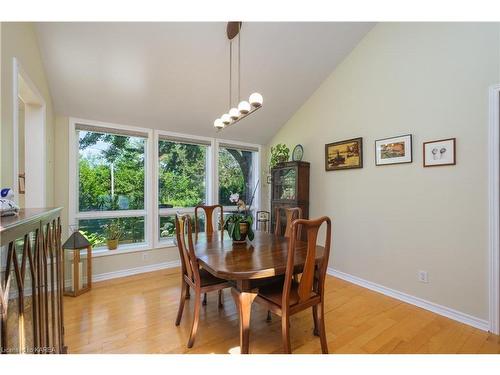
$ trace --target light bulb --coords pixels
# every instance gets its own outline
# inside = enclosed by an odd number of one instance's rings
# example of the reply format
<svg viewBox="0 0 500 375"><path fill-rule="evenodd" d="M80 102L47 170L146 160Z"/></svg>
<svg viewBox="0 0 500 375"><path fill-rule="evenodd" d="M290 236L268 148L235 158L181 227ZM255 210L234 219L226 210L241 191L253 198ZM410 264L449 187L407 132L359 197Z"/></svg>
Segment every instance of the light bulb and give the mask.
<svg viewBox="0 0 500 375"><path fill-rule="evenodd" d="M261 94L257 93L254 93L250 95L249 100L250 104L254 107L260 107L263 103L263 98Z"/></svg>
<svg viewBox="0 0 500 375"><path fill-rule="evenodd" d="M214 121L214 127L218 129L220 129L224 128L224 124L220 118L219 118Z"/></svg>
<svg viewBox="0 0 500 375"><path fill-rule="evenodd" d="M247 114L251 109L250 104L246 101L241 101L238 106L239 113L242 114Z"/></svg>
<svg viewBox="0 0 500 375"><path fill-rule="evenodd" d="M229 114L223 114L221 117L221 119L224 125L229 125L231 122L231 118Z"/></svg>
<svg viewBox="0 0 500 375"><path fill-rule="evenodd" d="M229 112L229 117L230 115L231 119L236 120L239 118L240 114L237 108L231 108Z"/></svg>

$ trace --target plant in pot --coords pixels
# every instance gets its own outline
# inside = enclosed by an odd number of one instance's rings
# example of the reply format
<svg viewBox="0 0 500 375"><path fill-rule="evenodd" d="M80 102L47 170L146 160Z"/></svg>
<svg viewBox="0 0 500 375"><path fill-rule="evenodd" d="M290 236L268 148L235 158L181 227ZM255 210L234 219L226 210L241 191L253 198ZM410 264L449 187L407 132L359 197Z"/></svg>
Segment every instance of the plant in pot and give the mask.
<svg viewBox="0 0 500 375"><path fill-rule="evenodd" d="M109 250L114 250L118 247L118 243L120 238L121 237L123 232L121 226L117 221L114 221L109 224L105 225L105 230L106 236L107 246Z"/></svg>
<svg viewBox="0 0 500 375"><path fill-rule="evenodd" d="M246 243L247 237L251 242L254 238L254 234L252 226L253 224L253 217L249 209L252 205L258 183L257 181L249 206L247 206L237 193L230 195L229 200L233 203L237 205L237 212L234 213L228 216L224 223L224 229L227 230L229 235L234 243Z"/></svg>
<svg viewBox="0 0 500 375"><path fill-rule="evenodd" d="M271 151L270 168L272 168L281 163L288 161L289 157L290 150L289 149L285 144L278 144L276 145L271 147Z"/></svg>

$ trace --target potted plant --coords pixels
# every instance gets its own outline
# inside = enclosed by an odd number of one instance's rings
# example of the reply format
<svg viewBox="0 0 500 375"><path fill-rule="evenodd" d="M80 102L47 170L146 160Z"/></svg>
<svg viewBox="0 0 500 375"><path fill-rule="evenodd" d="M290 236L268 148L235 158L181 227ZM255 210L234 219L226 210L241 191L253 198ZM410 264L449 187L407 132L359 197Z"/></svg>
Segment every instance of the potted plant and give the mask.
<svg viewBox="0 0 500 375"><path fill-rule="evenodd" d="M229 235L235 243L245 243L247 238L251 241L254 239L254 234L252 226L253 224L253 217L249 210L253 201L257 186L258 186L258 181L255 188L250 203L248 207L240 197L238 193L230 194L229 200L237 205L237 212L234 213L228 216L224 224L224 229L227 230Z"/></svg>
<svg viewBox="0 0 500 375"><path fill-rule="evenodd" d="M288 161L289 157L289 153L290 151L288 147L284 144L278 144L276 145L271 147L271 151L270 168L274 167L278 164Z"/></svg>
<svg viewBox="0 0 500 375"><path fill-rule="evenodd" d="M118 243L121 236L123 232L121 227L119 223L115 221L114 221L109 224L105 225L105 229L106 235L107 246L109 250L114 250L118 247Z"/></svg>

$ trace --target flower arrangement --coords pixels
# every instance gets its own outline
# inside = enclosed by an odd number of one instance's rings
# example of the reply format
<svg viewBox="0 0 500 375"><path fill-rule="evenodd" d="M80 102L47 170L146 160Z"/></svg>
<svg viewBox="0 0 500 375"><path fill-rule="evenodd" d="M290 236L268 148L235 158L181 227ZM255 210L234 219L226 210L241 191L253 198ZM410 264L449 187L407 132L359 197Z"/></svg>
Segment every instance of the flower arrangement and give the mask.
<svg viewBox="0 0 500 375"><path fill-rule="evenodd" d="M228 231L229 235L233 240L235 242L245 242L247 237L251 242L254 238L254 233L252 228L253 222L253 217L244 201L240 197L239 193L232 193L229 198L230 202L236 204L237 208L237 212L228 216L224 224L224 229ZM257 181L250 203L251 208L258 184Z"/></svg>

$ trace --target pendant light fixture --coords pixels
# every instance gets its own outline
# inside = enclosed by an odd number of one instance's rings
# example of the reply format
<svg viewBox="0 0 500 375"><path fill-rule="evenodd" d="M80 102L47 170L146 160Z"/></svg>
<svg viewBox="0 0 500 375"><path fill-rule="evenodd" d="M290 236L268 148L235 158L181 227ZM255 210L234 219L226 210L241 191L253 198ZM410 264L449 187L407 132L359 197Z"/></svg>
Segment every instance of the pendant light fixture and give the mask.
<svg viewBox="0 0 500 375"><path fill-rule="evenodd" d="M240 41L241 37L241 30L242 22L228 22L226 31L227 37L230 41L229 56L229 111L214 121L214 127L219 131L229 126L233 125L262 107L263 102L263 98L261 94L256 92L251 94L248 101L245 100L241 101L240 94L241 69L240 68L241 45ZM237 81L238 89L237 106L233 106L233 98L232 94L233 84L232 74L233 68L233 39L238 35L238 47L237 70L238 76Z"/></svg>

